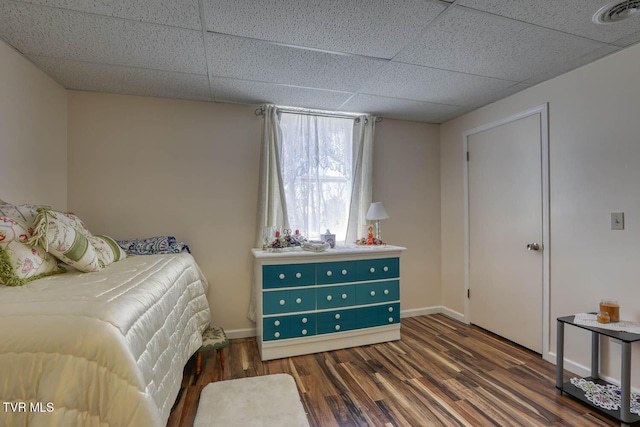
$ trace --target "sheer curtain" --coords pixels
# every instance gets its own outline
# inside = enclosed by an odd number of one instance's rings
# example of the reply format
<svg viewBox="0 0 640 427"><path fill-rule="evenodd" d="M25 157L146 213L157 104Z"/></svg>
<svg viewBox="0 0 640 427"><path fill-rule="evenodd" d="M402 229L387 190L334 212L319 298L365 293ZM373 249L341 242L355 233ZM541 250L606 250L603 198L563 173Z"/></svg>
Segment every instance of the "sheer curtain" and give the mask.
<svg viewBox="0 0 640 427"><path fill-rule="evenodd" d="M346 236L346 242L351 243L364 235L364 229L366 225L366 213L371 203L372 199L373 161L373 145L376 117L374 116L360 116L358 120L354 123L353 142L353 180L351 193L350 206Z"/></svg>
<svg viewBox="0 0 640 427"><path fill-rule="evenodd" d="M281 116L281 124L283 135L282 161L283 167L283 184L288 208L289 220L292 228L299 229L301 234L310 239L318 239L328 228L336 236L338 241L345 240L353 173L352 166L353 118L331 117L283 112Z"/></svg>
<svg viewBox="0 0 640 427"><path fill-rule="evenodd" d="M273 226L279 229L289 228L289 224L282 175L282 131L280 125L279 111L275 105L265 105L264 110L264 118L261 149L258 208L255 247L261 247L265 238L262 234L265 227Z"/></svg>

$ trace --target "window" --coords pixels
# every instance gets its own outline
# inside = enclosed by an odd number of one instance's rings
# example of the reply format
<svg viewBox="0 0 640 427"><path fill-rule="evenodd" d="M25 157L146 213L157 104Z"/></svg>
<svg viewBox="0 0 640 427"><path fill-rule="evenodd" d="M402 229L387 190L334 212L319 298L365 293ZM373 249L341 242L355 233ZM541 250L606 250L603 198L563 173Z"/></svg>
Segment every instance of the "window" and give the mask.
<svg viewBox="0 0 640 427"><path fill-rule="evenodd" d="M302 234L309 239L317 239L329 228L338 241L345 239L349 212L353 175L353 118L329 117L282 112L280 118L280 125L282 132L281 166L283 184L290 225L292 229L299 229Z"/></svg>

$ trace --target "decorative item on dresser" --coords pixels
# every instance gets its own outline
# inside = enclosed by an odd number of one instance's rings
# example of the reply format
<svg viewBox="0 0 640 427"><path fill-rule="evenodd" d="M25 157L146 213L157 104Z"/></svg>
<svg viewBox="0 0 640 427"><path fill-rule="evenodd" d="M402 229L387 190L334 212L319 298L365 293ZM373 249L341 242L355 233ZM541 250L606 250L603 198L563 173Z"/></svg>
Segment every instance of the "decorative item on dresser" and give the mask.
<svg viewBox="0 0 640 427"><path fill-rule="evenodd" d="M376 227L376 239L381 242L380 225L380 220L388 219L389 215L384 206L381 202L372 202L367 212L366 216L366 220L375 221Z"/></svg>
<svg viewBox="0 0 640 427"><path fill-rule="evenodd" d="M255 279L257 341L262 360L266 360L395 340L400 339L400 254L406 248L395 246L334 248L318 254L304 251L281 253L266 252L259 249L252 249L255 258L254 271Z"/></svg>

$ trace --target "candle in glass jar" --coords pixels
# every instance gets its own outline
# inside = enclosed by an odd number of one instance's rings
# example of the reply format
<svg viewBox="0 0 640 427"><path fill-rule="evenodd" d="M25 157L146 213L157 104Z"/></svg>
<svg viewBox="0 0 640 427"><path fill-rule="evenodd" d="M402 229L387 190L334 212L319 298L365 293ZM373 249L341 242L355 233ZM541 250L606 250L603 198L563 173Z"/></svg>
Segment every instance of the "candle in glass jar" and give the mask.
<svg viewBox="0 0 640 427"><path fill-rule="evenodd" d="M620 308L617 301L611 300L601 300L600 305L600 312L607 312L609 315L610 322L619 322Z"/></svg>

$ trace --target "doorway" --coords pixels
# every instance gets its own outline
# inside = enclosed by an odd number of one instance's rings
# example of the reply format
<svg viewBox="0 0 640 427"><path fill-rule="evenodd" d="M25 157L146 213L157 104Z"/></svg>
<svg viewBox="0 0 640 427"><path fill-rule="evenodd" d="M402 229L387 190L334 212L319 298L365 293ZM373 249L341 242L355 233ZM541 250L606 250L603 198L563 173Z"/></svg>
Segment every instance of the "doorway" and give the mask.
<svg viewBox="0 0 640 427"><path fill-rule="evenodd" d="M548 129L547 106L544 105L473 129L464 133L465 209L465 292L465 320L548 357L549 344L549 216L548 155Z"/></svg>

